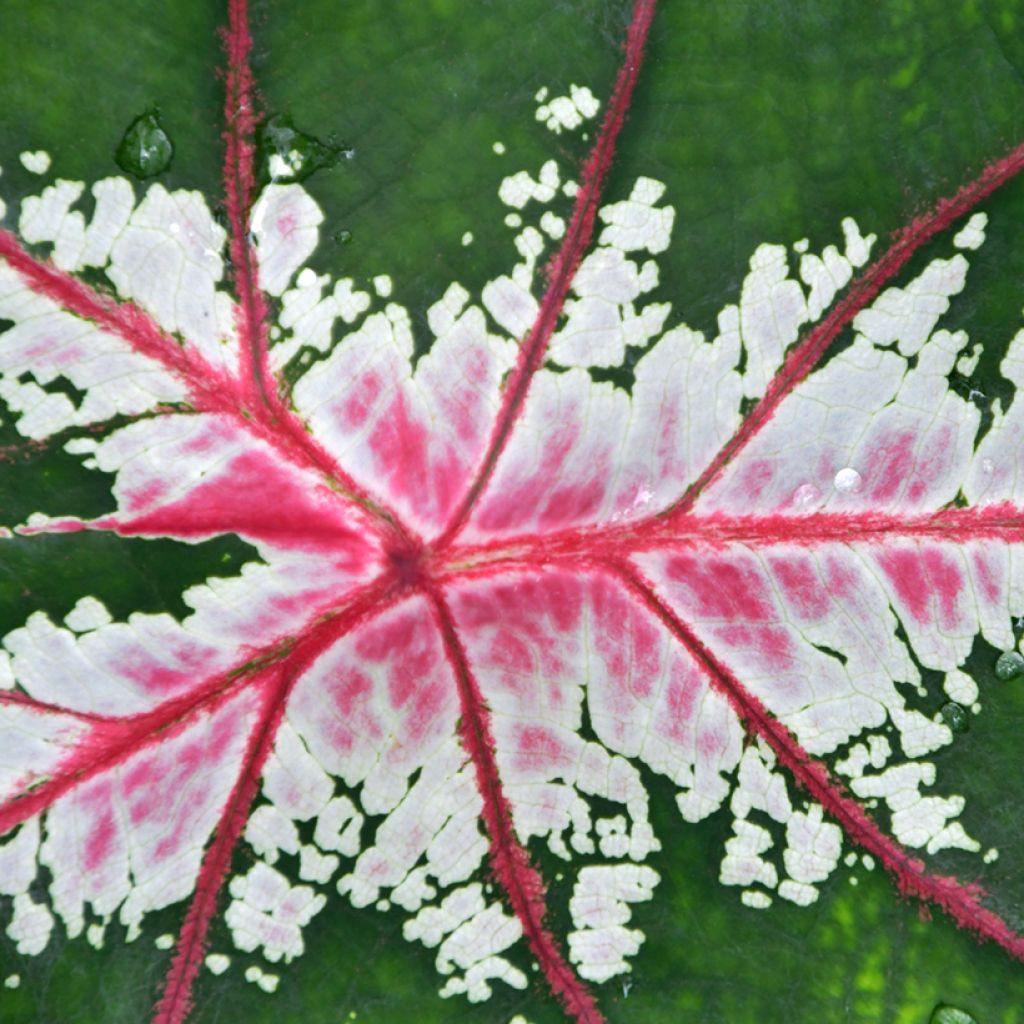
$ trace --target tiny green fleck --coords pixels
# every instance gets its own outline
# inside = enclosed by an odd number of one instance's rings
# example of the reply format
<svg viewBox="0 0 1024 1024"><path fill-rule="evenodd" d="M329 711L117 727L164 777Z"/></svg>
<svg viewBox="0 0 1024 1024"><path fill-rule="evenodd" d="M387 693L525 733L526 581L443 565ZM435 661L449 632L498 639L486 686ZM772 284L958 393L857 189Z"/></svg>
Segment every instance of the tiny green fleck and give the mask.
<svg viewBox="0 0 1024 1024"><path fill-rule="evenodd" d="M1001 654L995 663L995 675L1002 681L1009 681L1019 676L1024 670L1024 657L1016 651L1008 651Z"/></svg>
<svg viewBox="0 0 1024 1024"><path fill-rule="evenodd" d="M962 706L955 702L949 702L941 706L940 713L944 721L954 733L959 733L966 732L970 726L968 711Z"/></svg>
<svg viewBox="0 0 1024 1024"><path fill-rule="evenodd" d="M157 110L151 110L137 117L128 127L115 153L115 161L121 169L140 179L154 177L168 168L173 156L173 145L162 125Z"/></svg>
<svg viewBox="0 0 1024 1024"><path fill-rule="evenodd" d="M978 1024L977 1019L969 1013L961 1009L947 1005L941 1004L936 1007L931 1016L929 1024Z"/></svg>

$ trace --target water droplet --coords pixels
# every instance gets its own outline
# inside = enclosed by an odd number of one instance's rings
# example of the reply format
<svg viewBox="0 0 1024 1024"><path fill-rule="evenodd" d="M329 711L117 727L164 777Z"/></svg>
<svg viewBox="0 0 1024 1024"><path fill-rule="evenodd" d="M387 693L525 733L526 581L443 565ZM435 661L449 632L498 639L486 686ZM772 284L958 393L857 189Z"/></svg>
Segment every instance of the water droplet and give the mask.
<svg viewBox="0 0 1024 1024"><path fill-rule="evenodd" d="M140 179L145 179L158 175L169 167L174 153L173 145L162 125L157 110L151 110L137 117L128 127L114 155L115 161L122 170Z"/></svg>
<svg viewBox="0 0 1024 1024"><path fill-rule="evenodd" d="M333 234L333 241L339 245L348 245L352 240L353 236L351 231L347 229L342 229Z"/></svg>
<svg viewBox="0 0 1024 1024"><path fill-rule="evenodd" d="M944 721L954 733L965 733L970 728L969 715L966 709L956 702L948 702L940 708L940 713Z"/></svg>
<svg viewBox="0 0 1024 1024"><path fill-rule="evenodd" d="M296 129L290 117L279 114L267 119L260 127L257 138L257 157L261 180L279 182L298 182L307 178L318 169L332 166L342 159L351 159L355 152L344 146L325 143L313 136Z"/></svg>
<svg viewBox="0 0 1024 1024"><path fill-rule="evenodd" d="M815 504L820 497L820 492L816 486L806 483L797 488L792 495L792 503L794 507L804 509L808 508Z"/></svg>
<svg viewBox="0 0 1024 1024"><path fill-rule="evenodd" d="M978 1024L977 1019L971 1014L961 1009L945 1004L939 1004L934 1010L930 1018L929 1024Z"/></svg>
<svg viewBox="0 0 1024 1024"><path fill-rule="evenodd" d="M861 476L856 470L851 467L844 467L837 472L834 479L834 485L837 491L854 493L860 490L862 480Z"/></svg>
<svg viewBox="0 0 1024 1024"><path fill-rule="evenodd" d="M995 676L1002 681L1009 681L1019 676L1024 670L1024 657L1016 651L1008 651L1001 654L995 663Z"/></svg>

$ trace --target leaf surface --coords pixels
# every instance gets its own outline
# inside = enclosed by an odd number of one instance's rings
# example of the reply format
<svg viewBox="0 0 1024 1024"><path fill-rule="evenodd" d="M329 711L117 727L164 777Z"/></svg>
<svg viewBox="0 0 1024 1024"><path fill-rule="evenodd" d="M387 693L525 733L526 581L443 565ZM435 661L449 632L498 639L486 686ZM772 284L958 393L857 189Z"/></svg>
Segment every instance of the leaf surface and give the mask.
<svg viewBox="0 0 1024 1024"><path fill-rule="evenodd" d="M284 995L341 914L345 949L376 911L387 915L387 982L357 984L403 1005L395 964L433 959L442 1001L426 1013L494 1012L587 1022L778 1011L778 986L755 981L742 1001L702 982L706 952L672 949L672 971L631 1002L632 971L657 973L680 920L682 887L710 870L694 923L725 949L747 927L751 961L774 928L809 929L798 915L828 914L823 941L842 964L871 963L872 942L842 933L853 913L966 954L948 919L996 946L975 963L1015 984L1023 946L1012 878L1013 836L978 812L994 799L952 755L984 728L981 662L1015 649L1021 615L1018 379L1024 334L1007 331L990 398L969 386L983 352L958 301L1012 197L1024 151L993 143L948 190L927 189L905 226L836 215L817 244L752 243L740 278L699 330L665 297L689 200L663 162L658 131L643 169L645 53L657 75L674 19L637 0L594 65L594 92L571 81L535 92L533 138L492 179L489 211L516 234L460 279L418 266L430 247L421 233L394 264L374 264L403 245L368 240L361 269L347 259L329 215L356 202L387 153L416 152L416 131L360 154L336 136L319 144L343 164L303 180L301 150L273 155L259 145L261 117L287 101L314 113L323 102L295 44L303 28L230 0L223 37L222 118L204 127L222 140L221 182L214 185L186 132L173 151L186 177L136 185L112 172L72 180L43 153L22 155L23 177L0 235L0 385L13 465L53 464L57 483L11 499L4 540L14 564L54 554L128 575L125 586L68 573L75 592L20 601L0 660L2 886L11 956L44 960L64 937L102 947L155 942L163 962L136 998L161 1024L245 1012L216 1000L225 967L255 991ZM923 1003L890 984L880 1008L858 993L835 1019L902 1019ZM342 33L373 81L382 29L358 19ZM898 891L943 914L943 938L892 916ZM47 1013L22 989L20 960L4 994L24 1020ZM998 683L1010 692L987 756L1001 752L1015 701L1005 653ZM495 230L470 219L453 249L478 247ZM344 999L319 985L315 1013L341 1014ZM153 565L171 565L178 584L152 594ZM965 989L954 971L929 1004L954 1001ZM470 54L488 33L451 22ZM408 19L410 41L432 28L423 12ZM188 58L212 76L214 45ZM393 216L368 197L367 227ZM505 133L486 118L464 138ZM937 974L908 963L900 980ZM456 208L442 188L438 223ZM864 879L864 906L846 895Z"/></svg>

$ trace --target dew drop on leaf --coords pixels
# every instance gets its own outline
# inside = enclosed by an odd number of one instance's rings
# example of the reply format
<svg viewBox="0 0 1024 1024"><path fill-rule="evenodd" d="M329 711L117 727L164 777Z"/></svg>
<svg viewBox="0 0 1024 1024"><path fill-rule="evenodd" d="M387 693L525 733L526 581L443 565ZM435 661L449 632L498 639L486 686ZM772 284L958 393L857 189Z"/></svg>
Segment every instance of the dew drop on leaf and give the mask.
<svg viewBox="0 0 1024 1024"><path fill-rule="evenodd" d="M846 467L839 470L836 474L834 480L835 489L841 492L855 492L859 490L861 485L861 477L857 470L850 467Z"/></svg>
<svg viewBox="0 0 1024 1024"><path fill-rule="evenodd" d="M792 503L794 507L804 509L809 508L815 504L820 497L820 492L813 484L805 483L795 489L792 498Z"/></svg>
<svg viewBox="0 0 1024 1024"><path fill-rule="evenodd" d="M351 231L347 229L342 229L333 234L333 241L339 245L348 245L352 240L353 236Z"/></svg>
<svg viewBox="0 0 1024 1024"><path fill-rule="evenodd" d="M344 146L327 144L313 136L296 129L290 117L279 113L267 119L259 129L257 144L257 156L261 179L265 181L284 182L298 182L306 179L318 169L332 166L342 159L351 159L354 151Z"/></svg>
<svg viewBox="0 0 1024 1024"><path fill-rule="evenodd" d="M128 127L114 155L115 161L121 169L139 179L154 177L168 168L173 156L173 145L162 125L157 110L151 110L137 117Z"/></svg>
<svg viewBox="0 0 1024 1024"><path fill-rule="evenodd" d="M943 720L954 733L966 732L970 726L968 711L961 705L955 702L948 702L941 707L940 712Z"/></svg>
<svg viewBox="0 0 1024 1024"><path fill-rule="evenodd" d="M1024 656L1015 651L1009 651L1001 654L995 663L995 676L1002 681L1009 681L1019 676L1024 670Z"/></svg>
<svg viewBox="0 0 1024 1024"><path fill-rule="evenodd" d="M940 1003L935 1009L930 1018L929 1024L978 1024L977 1019L971 1014L961 1009Z"/></svg>

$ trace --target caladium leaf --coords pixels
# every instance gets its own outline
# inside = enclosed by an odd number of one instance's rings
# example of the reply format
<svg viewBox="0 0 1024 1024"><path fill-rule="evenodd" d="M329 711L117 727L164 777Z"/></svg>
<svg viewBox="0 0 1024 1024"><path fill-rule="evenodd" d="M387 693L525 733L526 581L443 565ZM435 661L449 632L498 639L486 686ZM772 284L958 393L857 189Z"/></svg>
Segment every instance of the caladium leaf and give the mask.
<svg viewBox="0 0 1024 1024"><path fill-rule="evenodd" d="M229 0L223 34L223 189L216 194L165 185L155 167L75 181L44 150L21 153L24 172L44 179L12 203L0 241L0 389L15 462L38 454L105 482L102 500L62 489L10 505L1 542L13 551L86 551L98 541L192 563L192 577L163 603L117 608L105 580L71 576L62 610L21 601L0 653L0 890L5 898L5 998L24 1019L41 1019L21 980L62 941L157 947L161 974L139 987L158 1024L249 1012L195 1000L229 969L266 997L292 989L322 920L344 917L346 960L383 913L410 947L393 957L437 966L435 1019L481 1011L483 1019L634 1020L630 978L673 926L643 914L677 894L666 866L710 869L717 883L701 897L750 929L795 927L831 894L839 921L855 863L891 876L887 899L909 896L992 946L987 963L1014 979L1024 948L1013 898L978 882L990 864L1014 858L963 795L972 788L945 755L982 709L977 661L987 654L1004 684L1024 670L1014 630L1022 615L1019 377L1024 331L1002 344L999 401L960 391L984 353L951 311L997 222L989 200L1024 167L1024 148L1006 148L886 241L848 215L836 217L823 244L762 242L703 333L663 300L684 201L652 166L606 188L648 52L654 0L631 6L605 90L578 83L535 92L531 128L551 149L545 160L500 165L492 213L515 232L509 258L473 288L451 278L424 304L405 303L397 271L324 272L323 249L346 244L307 178L359 152L266 107L254 79L253 30L245 0ZM742 1019L688 985L685 942L661 991L668 1008ZM778 1013L755 986L742 1012ZM563 156L570 139L586 154L577 167ZM318 1020L349 1012L317 1001ZM716 931L715 909L691 922ZM395 977L377 991L400 999Z"/></svg>

